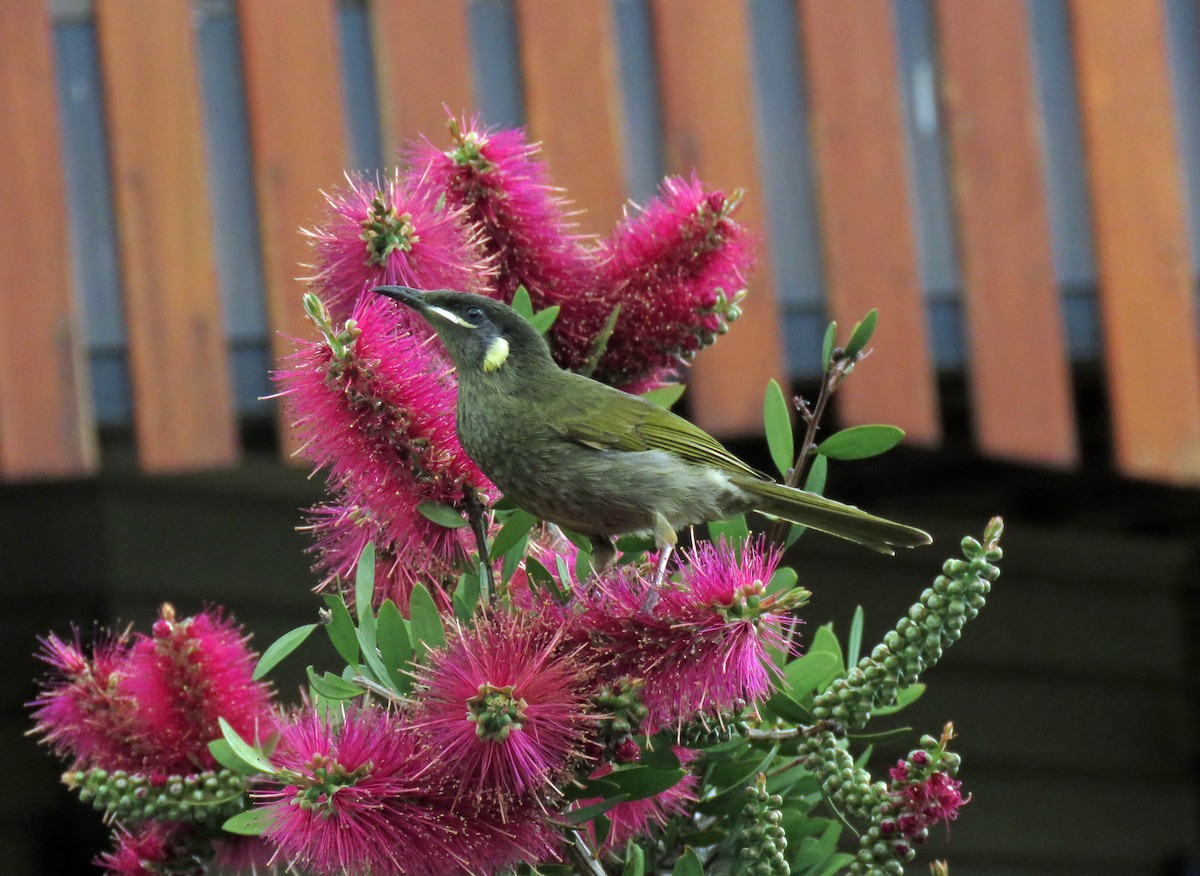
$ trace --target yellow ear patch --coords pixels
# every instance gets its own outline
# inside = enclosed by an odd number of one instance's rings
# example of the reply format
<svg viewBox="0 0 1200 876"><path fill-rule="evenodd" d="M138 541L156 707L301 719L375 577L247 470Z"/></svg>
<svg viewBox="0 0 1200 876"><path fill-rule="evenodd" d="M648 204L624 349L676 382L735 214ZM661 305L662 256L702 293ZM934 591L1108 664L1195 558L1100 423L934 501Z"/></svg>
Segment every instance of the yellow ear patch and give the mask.
<svg viewBox="0 0 1200 876"><path fill-rule="evenodd" d="M489 373L498 370L507 360L510 349L509 342L503 337L498 336L490 344L485 354L483 362L483 370Z"/></svg>

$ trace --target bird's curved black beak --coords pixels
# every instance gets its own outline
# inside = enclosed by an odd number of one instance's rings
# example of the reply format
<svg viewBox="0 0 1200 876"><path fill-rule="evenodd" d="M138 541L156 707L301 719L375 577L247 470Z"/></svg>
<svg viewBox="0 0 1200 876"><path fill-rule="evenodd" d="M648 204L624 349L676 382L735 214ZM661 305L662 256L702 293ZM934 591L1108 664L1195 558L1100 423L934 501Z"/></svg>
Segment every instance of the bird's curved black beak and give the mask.
<svg viewBox="0 0 1200 876"><path fill-rule="evenodd" d="M385 285L373 287L372 291L393 299L420 312L425 312L429 307L424 298L424 293L420 290L404 286Z"/></svg>

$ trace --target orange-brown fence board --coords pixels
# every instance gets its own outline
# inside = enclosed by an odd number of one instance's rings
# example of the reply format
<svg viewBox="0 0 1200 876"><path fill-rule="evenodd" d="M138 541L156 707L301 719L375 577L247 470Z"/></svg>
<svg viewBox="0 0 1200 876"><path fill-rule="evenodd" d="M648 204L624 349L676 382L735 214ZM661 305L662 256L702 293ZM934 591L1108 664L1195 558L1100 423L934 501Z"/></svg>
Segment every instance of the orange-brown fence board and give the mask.
<svg viewBox="0 0 1200 876"><path fill-rule="evenodd" d="M43 0L13 0L0 8L0 133L0 202L10 219L0 237L0 311L7 315L7 341L0 344L0 474L9 479L86 474L95 468L96 454L88 380L82 340L74 311L67 243L67 218L62 168L56 159L60 152L50 27Z"/></svg>
<svg viewBox="0 0 1200 876"><path fill-rule="evenodd" d="M190 4L184 0L100 0L95 8L108 129L128 337L129 360L139 458L147 471L168 471L232 463L238 455L227 358L213 256L199 88L193 43Z"/></svg>
<svg viewBox="0 0 1200 876"><path fill-rule="evenodd" d="M841 3L799 0L798 12L806 71L827 293L830 311L846 339L849 328L872 308L879 308L879 324L872 343L874 352L839 393L840 416L848 423L883 422L902 426L913 443L932 444L940 439L940 425L912 224L904 131L902 123L892 3L888 0L857 0Z"/></svg>
<svg viewBox="0 0 1200 876"><path fill-rule="evenodd" d="M728 192L743 186L748 193L737 218L756 230L765 227L765 201L757 162L747 14L743 3L696 4L687 0L654 0L653 15L668 163L671 173L689 174L694 167L701 179ZM754 434L761 431L763 391L768 378L782 379L785 373L777 309L767 262L767 252L762 252L760 266L751 278L742 317L718 343L698 357L692 369L690 403L697 423L723 434Z"/></svg>
<svg viewBox="0 0 1200 876"><path fill-rule="evenodd" d="M948 132L970 354L969 371L978 445L989 455L1067 466L1077 460L1077 448L1069 371L1053 263L1037 128L1039 116L1034 94L1025 0L936 0L935 9L942 74L942 100Z"/></svg>
<svg viewBox="0 0 1200 876"><path fill-rule="evenodd" d="M242 0L238 7L248 113L267 298L267 312L276 363L293 350L293 338L312 335L301 301L305 286L298 278L311 274L312 252L299 229L313 227L320 219L324 202L320 193L343 184L347 153L337 36L336 0ZM283 450L290 454L296 447L286 409L280 411Z"/></svg>
<svg viewBox="0 0 1200 876"><path fill-rule="evenodd" d="M562 186L576 207L584 212L577 218L582 232L605 234L621 216L624 197L621 150L621 105L616 67L616 42L609 0L580 0L566 5L556 0L518 0L516 8L525 83L525 99L531 137L541 141L556 184Z"/></svg>
<svg viewBox="0 0 1200 876"><path fill-rule="evenodd" d="M1117 464L1133 476L1200 482L1200 363L1175 127L1172 109L1163 8L1157 0L1074 0L1070 6L1082 124L1087 157L1104 342Z"/></svg>
<svg viewBox="0 0 1200 876"><path fill-rule="evenodd" d="M369 4L386 161L391 164L405 144L423 135L436 144L446 143L447 110L456 117L474 110L467 12L467 0L385 0Z"/></svg>

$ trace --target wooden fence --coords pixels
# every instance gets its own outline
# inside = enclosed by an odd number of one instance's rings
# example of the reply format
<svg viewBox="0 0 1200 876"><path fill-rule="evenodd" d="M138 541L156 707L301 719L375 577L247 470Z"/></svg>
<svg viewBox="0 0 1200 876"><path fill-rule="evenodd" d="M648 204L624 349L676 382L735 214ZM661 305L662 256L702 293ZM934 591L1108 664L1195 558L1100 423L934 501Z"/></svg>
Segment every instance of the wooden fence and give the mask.
<svg viewBox="0 0 1200 876"><path fill-rule="evenodd" d="M164 472L235 464L240 451L211 229L198 65L189 0L96 0L94 7L136 439L143 469ZM1067 3L1116 466L1127 475L1179 483L1200 483L1200 352L1164 9L1161 0L1060 0ZM937 90L948 164L975 439L985 454L1063 468L1078 462L1078 442L1060 288L1055 274L1026 0L930 0L937 50ZM847 386L841 411L848 422L897 422L917 445L939 443L939 400L914 226L893 4L888 0L794 0L800 87L805 101L827 312L846 327L873 306L883 315L875 343L882 366ZM0 476L9 480L85 475L99 464L86 349L72 278L51 17L44 0L0 2L0 309ZM334 0L241 0L236 9L268 320L276 356L305 328L296 279L307 248L297 231L318 214L320 189L335 185L348 162ZM511 0L530 136L542 141L557 180L588 213L589 231L612 223L625 196L620 77L610 0ZM746 3L647 0L666 171L698 174L712 185L749 189L743 219L766 228L760 146ZM416 134L441 130L446 106L468 110L479 106L467 0L375 0L368 7L382 138L387 155ZM787 376L769 257L763 259L743 322L693 366L691 400L698 422L725 435L755 430L766 378Z"/></svg>

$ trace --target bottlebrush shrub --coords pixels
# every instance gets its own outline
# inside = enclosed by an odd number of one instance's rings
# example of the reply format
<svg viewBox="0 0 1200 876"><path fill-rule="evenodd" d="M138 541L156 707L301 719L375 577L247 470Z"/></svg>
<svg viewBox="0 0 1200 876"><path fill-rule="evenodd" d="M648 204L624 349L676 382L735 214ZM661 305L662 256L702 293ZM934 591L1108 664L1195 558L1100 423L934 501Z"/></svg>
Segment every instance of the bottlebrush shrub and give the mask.
<svg viewBox="0 0 1200 876"><path fill-rule="evenodd" d="M255 657L232 619L214 609L182 619L167 605L150 632L44 639L45 680L32 708L34 732L68 765L62 780L113 825L113 846L96 864L110 875L291 872L393 876L511 873L901 874L931 831L957 817L967 802L949 727L871 774L863 730L914 701L925 688L920 680L977 614L999 572L1001 521L963 544L893 630L865 651L861 609L842 643L828 625L805 624L807 596L790 562L803 529L778 520L754 535L743 517L709 523L660 581L646 540L623 538L617 564L594 571L589 541L507 505L462 449L454 433L455 378L433 334L388 301L363 294L379 282L469 289L507 300L548 335L559 363L669 404L680 396L679 365L723 333L737 314L752 261L751 236L733 219L738 200L692 180L665 180L659 196L596 244L577 238L537 151L518 131L492 131L466 119L452 125L450 147L419 146L403 170L374 183L358 177L329 195L330 213L312 234L316 264L303 305L318 329L275 376L309 460L328 475L329 501L308 513L322 606L320 620L290 631ZM787 398L773 381L763 403L770 457L786 482L820 492L830 460L861 458L890 450L902 435L890 426L857 427L814 441L826 403L864 354L876 321L871 312L837 348L835 325L825 335L821 392L812 405ZM338 655L328 671L310 671L300 704L280 704L263 678L320 627ZM908 731L872 732L876 745ZM804 435L793 434L795 408L803 413Z"/></svg>

